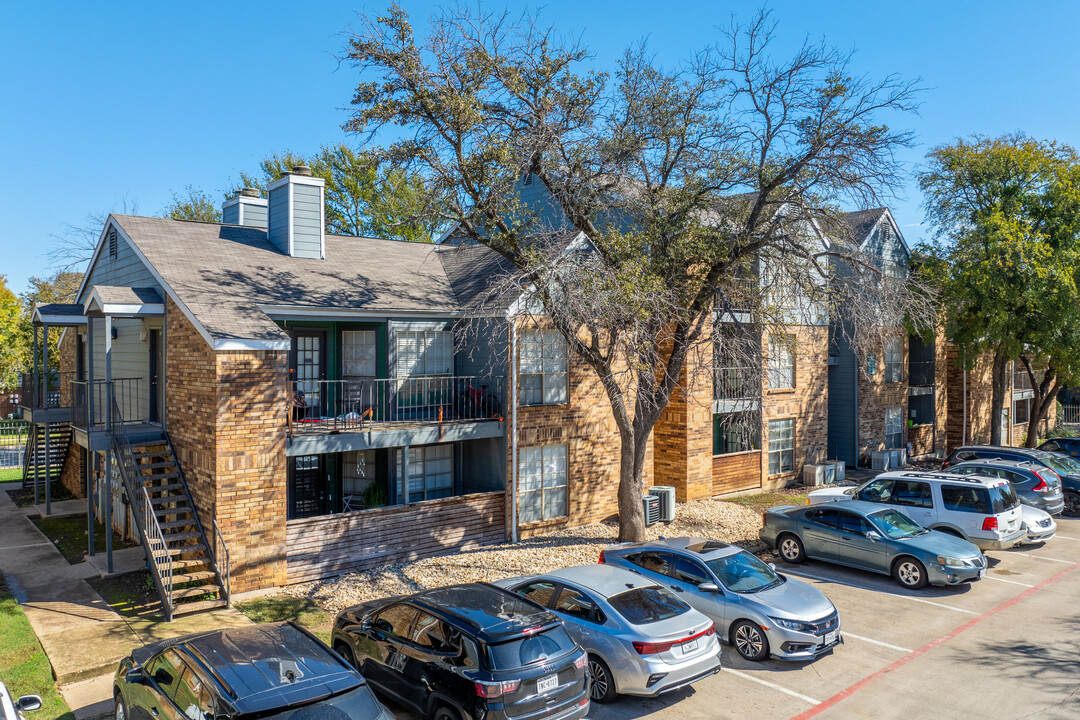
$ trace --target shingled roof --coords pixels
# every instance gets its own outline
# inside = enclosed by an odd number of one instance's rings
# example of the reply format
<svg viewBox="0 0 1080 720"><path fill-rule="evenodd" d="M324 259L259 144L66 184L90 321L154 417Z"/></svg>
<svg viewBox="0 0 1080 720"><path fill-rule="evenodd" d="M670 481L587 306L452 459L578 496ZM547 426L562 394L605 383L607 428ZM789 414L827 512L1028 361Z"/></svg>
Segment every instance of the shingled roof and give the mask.
<svg viewBox="0 0 1080 720"><path fill-rule="evenodd" d="M113 214L112 219L171 292L194 317L220 350L234 340L275 347L287 347L288 335L268 315L265 307L306 308L315 316L321 310L428 314L434 316L452 316L474 309L478 298L490 285L493 274L510 268L497 254L483 247L445 247L383 239L326 235L326 260L289 257L270 243L265 230L251 227Z"/></svg>

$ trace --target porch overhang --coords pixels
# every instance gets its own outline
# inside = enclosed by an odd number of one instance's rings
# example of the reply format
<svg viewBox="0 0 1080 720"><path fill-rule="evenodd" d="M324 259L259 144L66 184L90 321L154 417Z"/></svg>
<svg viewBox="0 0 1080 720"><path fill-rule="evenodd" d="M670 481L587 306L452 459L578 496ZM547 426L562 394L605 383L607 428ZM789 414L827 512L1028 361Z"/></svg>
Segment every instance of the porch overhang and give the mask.
<svg viewBox="0 0 1080 720"><path fill-rule="evenodd" d="M97 317L105 316L120 317L160 317L164 315L164 300L155 288L146 288L94 285L83 306L83 315Z"/></svg>
<svg viewBox="0 0 1080 720"><path fill-rule="evenodd" d="M371 449L394 448L503 437L506 432L506 421L489 420L441 425L435 424L397 428L386 428L306 435L297 435L287 440L286 455L290 457L297 456L328 454Z"/></svg>
<svg viewBox="0 0 1080 720"><path fill-rule="evenodd" d="M87 322L82 304L50 303L48 304L36 304L33 309L32 316L33 325L59 327L85 326Z"/></svg>

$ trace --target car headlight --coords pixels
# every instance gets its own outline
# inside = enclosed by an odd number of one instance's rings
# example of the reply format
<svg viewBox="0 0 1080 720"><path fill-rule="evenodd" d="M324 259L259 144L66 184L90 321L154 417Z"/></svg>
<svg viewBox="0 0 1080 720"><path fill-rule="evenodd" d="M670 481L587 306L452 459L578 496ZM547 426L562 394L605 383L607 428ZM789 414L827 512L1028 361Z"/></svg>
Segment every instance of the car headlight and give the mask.
<svg viewBox="0 0 1080 720"><path fill-rule="evenodd" d="M946 556L938 556L937 559L938 564L948 567L955 568L961 568L966 567L967 563L962 559Z"/></svg>
<svg viewBox="0 0 1080 720"><path fill-rule="evenodd" d="M809 630L807 623L795 620L772 617L768 618L774 622L777 626L791 630L806 632L810 631Z"/></svg>

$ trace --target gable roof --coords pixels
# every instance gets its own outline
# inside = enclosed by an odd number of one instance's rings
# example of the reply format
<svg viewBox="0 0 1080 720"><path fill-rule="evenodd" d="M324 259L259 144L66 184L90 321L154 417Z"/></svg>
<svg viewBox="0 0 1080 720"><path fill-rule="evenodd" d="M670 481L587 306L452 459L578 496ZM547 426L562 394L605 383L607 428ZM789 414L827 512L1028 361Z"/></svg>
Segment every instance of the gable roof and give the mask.
<svg viewBox="0 0 1080 720"><path fill-rule="evenodd" d="M287 349L290 336L271 319L270 312L319 314L320 310L336 313L350 311L357 314L458 316L474 307L476 298L490 285L492 274L507 269L498 262L496 253L481 247L460 248L373 238L326 235L326 260L289 257L270 243L265 230L252 227L113 214L108 222L119 230L167 293L215 349Z"/></svg>
<svg viewBox="0 0 1080 720"><path fill-rule="evenodd" d="M851 241L855 242L861 249L865 246L873 230L883 219L891 224L893 231L910 256L911 250L907 242L894 219L890 210L886 206L843 213L839 218L844 225Z"/></svg>

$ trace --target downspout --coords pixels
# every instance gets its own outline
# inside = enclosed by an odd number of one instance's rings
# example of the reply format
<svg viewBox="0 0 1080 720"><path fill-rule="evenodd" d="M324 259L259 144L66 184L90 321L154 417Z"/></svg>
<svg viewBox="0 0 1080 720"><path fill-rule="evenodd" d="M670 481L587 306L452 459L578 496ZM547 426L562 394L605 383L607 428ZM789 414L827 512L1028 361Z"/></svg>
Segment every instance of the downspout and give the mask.
<svg viewBox="0 0 1080 720"><path fill-rule="evenodd" d="M967 371L965 367L963 371L963 401L962 405L963 409L962 440L962 445L967 445L967 405L968 401L967 382Z"/></svg>
<svg viewBox="0 0 1080 720"><path fill-rule="evenodd" d="M518 374L517 351L517 331L516 322L511 320L511 344L510 353L511 375L511 476L511 541L516 543L518 539L517 490L518 480L518 453L517 449L518 435L517 429L518 407Z"/></svg>

